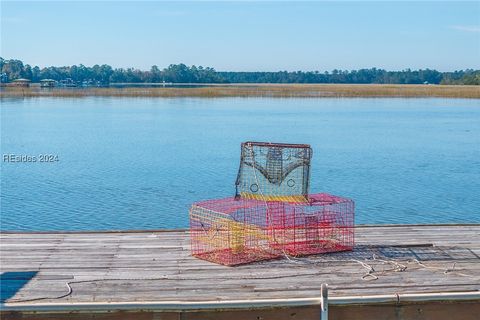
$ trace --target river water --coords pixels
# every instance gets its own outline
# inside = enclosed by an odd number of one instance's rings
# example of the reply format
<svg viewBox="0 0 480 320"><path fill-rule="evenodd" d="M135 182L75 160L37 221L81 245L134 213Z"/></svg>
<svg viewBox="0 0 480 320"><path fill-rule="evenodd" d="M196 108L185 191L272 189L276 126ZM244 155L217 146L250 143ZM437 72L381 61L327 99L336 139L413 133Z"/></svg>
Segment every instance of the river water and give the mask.
<svg viewBox="0 0 480 320"><path fill-rule="evenodd" d="M1 100L1 230L79 230L188 228L188 208L193 201L232 196L239 163L240 143L247 140L312 144L313 152L311 175L311 192L327 192L352 198L356 201L356 224L445 223L480 222L480 100L452 99L351 98L335 99L221 98L217 99L175 98L94 98L58 98L6 99Z"/></svg>

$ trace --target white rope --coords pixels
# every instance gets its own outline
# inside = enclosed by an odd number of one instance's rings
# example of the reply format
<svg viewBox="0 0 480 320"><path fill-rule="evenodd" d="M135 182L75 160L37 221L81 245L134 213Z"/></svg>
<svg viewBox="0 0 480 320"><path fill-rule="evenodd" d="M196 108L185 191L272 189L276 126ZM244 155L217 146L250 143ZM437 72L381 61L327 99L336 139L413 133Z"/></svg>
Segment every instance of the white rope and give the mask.
<svg viewBox="0 0 480 320"><path fill-rule="evenodd" d="M15 299L11 300L9 299L4 302L11 303L19 303L36 301L45 300L55 300L64 298L70 296L73 292L72 284L89 283L101 282L110 281L141 281L143 280L148 281L165 280L169 279L166 276L161 278L121 278L99 279L72 281L64 282L67 288L67 292L61 295L53 297L43 297L28 299Z"/></svg>
<svg viewBox="0 0 480 320"><path fill-rule="evenodd" d="M404 265L397 262L393 260L388 260L378 259L374 253L372 256L372 257L374 261L379 261L385 264L390 264L394 266L394 269L392 269L396 272L402 272L406 270L407 268L408 267Z"/></svg>
<svg viewBox="0 0 480 320"><path fill-rule="evenodd" d="M456 266L456 262L453 262L452 266L450 269L448 266L445 268L440 267L428 266L421 262L417 259L415 259L412 261L416 263L420 266L426 269L443 271L443 274L447 275L449 273L454 273L454 274L466 277L474 278L474 276L472 275L467 274L459 272L456 269L455 271Z"/></svg>
<svg viewBox="0 0 480 320"><path fill-rule="evenodd" d="M362 261L355 259L351 259L349 260L358 263L367 270L367 273L362 276L361 279L364 280L368 281L369 279L373 280L377 280L379 278L374 274L375 270L372 266Z"/></svg>

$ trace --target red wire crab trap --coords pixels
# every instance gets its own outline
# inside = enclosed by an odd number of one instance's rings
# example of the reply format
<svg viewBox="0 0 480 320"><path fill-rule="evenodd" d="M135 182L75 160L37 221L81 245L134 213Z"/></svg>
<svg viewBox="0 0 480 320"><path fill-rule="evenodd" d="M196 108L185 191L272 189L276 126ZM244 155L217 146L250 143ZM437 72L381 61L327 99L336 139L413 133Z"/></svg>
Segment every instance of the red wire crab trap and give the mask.
<svg viewBox="0 0 480 320"><path fill-rule="evenodd" d="M314 254L352 250L354 246L354 202L349 199L331 195L324 193L309 195L307 201L303 203L269 202L267 214L268 234L272 248L281 250L285 254L293 256L300 256Z"/></svg>
<svg viewBox="0 0 480 320"><path fill-rule="evenodd" d="M309 145L301 144L285 144L258 142L244 142L242 146L240 166L237 177L235 197L200 202L193 204L190 210L190 227L192 255L208 261L230 266L287 256L299 256L322 253L352 250L354 246L354 202L349 199L323 193L309 195L309 176L312 151Z"/></svg>
<svg viewBox="0 0 480 320"><path fill-rule="evenodd" d="M194 203L190 209L190 231L192 255L198 258L229 266L242 264L279 257L279 253L270 244L267 225L265 205L262 201L245 199L228 198Z"/></svg>
<svg viewBox="0 0 480 320"><path fill-rule="evenodd" d="M236 198L257 199L269 201L304 201L308 195L309 185L310 162L312 154L311 146L304 144L291 144L256 142L246 142L241 144L241 160L236 182Z"/></svg>
<svg viewBox="0 0 480 320"><path fill-rule="evenodd" d="M317 194L309 196L307 201L301 203L297 202L263 201L251 199L243 199L229 198L199 202L193 205L190 210L191 241L192 253L196 257L213 262L229 266L276 258L286 255L296 256L349 250L353 249L354 241L354 204L351 200L326 194Z"/></svg>

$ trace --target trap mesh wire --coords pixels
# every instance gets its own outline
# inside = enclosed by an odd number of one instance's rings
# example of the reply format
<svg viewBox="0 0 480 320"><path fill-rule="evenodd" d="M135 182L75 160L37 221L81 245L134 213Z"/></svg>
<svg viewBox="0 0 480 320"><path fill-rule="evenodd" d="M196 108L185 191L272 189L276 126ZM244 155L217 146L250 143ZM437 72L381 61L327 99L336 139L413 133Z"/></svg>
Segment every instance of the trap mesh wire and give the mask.
<svg viewBox="0 0 480 320"><path fill-rule="evenodd" d="M310 162L312 154L312 150L310 146L305 144L288 144L257 142L244 142L241 146L241 160L236 182L236 198L257 199L271 201L305 202L308 195L309 185L309 180Z"/></svg>
<svg viewBox="0 0 480 320"><path fill-rule="evenodd" d="M272 248L281 250L284 253L293 256L300 256L314 254L352 250L354 246L354 202L349 199L331 195L324 193L309 195L307 203L297 203L293 204L282 202L272 202L268 203L268 234Z"/></svg>
<svg viewBox="0 0 480 320"><path fill-rule="evenodd" d="M275 258L279 256L278 252L270 246L268 234L266 211L263 202L256 200L227 198L223 199L205 201L193 204L190 210L190 230L192 255L198 258L225 265L235 265Z"/></svg>
<svg viewBox="0 0 480 320"><path fill-rule="evenodd" d="M228 198L201 202L194 204L190 210L191 242L192 254L198 258L225 265L237 265L257 261L276 258L286 255L297 256L329 252L352 250L354 243L354 204L351 200L326 194L310 195L304 202L265 201L254 199Z"/></svg>

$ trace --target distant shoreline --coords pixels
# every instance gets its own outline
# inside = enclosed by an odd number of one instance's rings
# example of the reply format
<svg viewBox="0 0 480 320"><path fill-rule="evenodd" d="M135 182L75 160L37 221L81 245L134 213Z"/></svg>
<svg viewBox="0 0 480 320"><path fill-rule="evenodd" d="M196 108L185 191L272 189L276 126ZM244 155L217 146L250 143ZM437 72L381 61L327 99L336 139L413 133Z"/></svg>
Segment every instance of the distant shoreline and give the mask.
<svg viewBox="0 0 480 320"><path fill-rule="evenodd" d="M163 98L186 97L218 98L223 97L261 97L284 98L318 98L367 97L402 97L406 98L415 97L471 98L480 100L480 86L454 85L396 85L374 84L246 84L183 84L185 87L141 87L107 88L90 87L84 88L42 88L34 86L30 87L1 87L0 92L0 98L57 97L89 97L93 96L106 97L154 97Z"/></svg>

